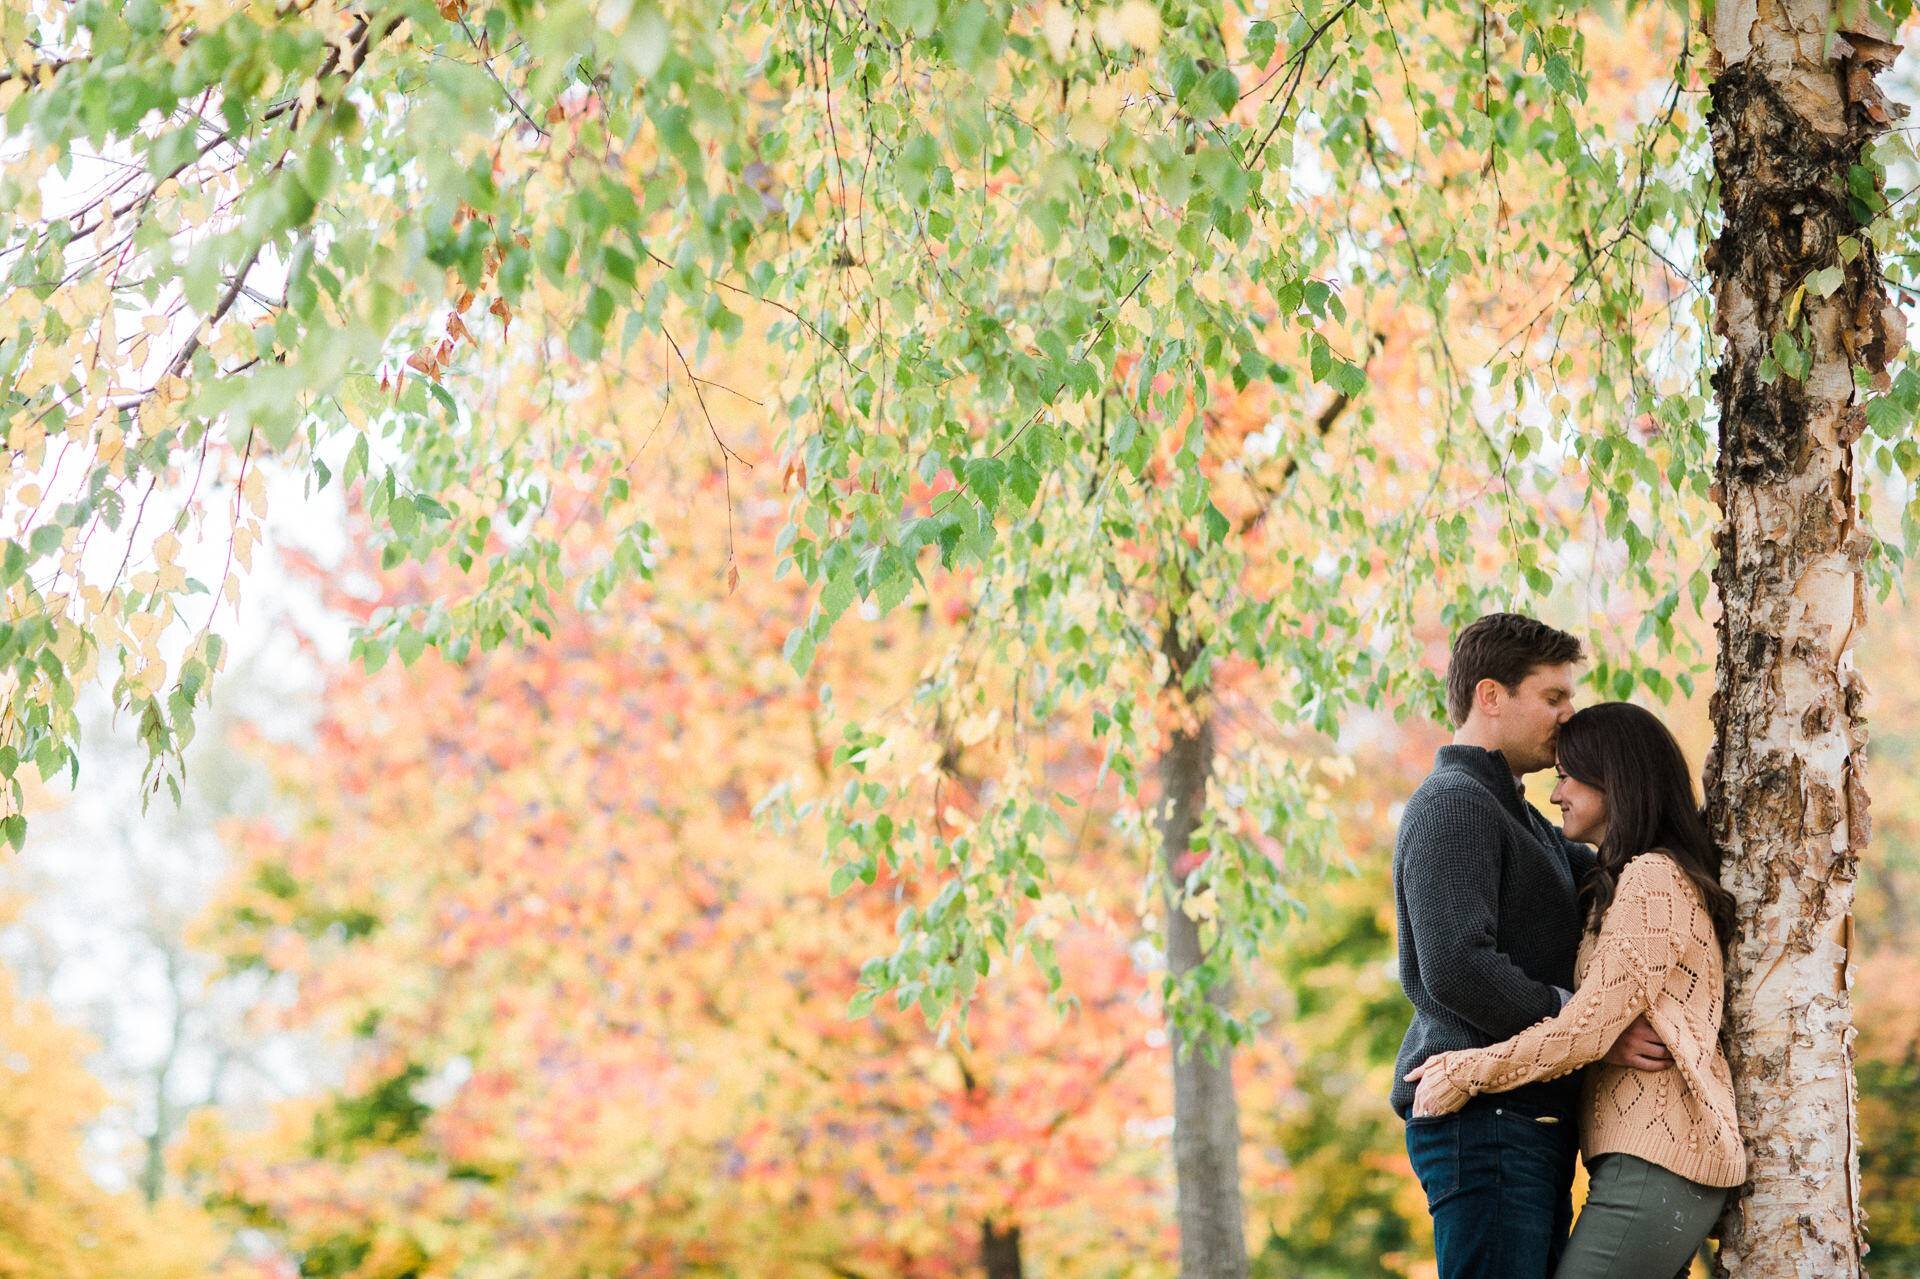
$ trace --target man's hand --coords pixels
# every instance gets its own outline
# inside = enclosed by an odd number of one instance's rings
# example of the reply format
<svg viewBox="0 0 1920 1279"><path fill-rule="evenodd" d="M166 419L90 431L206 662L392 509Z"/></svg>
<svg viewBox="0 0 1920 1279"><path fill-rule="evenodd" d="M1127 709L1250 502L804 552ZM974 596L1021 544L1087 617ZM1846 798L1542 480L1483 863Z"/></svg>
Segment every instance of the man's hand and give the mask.
<svg viewBox="0 0 1920 1279"><path fill-rule="evenodd" d="M1607 1065L1645 1071L1657 1071L1673 1066L1673 1055L1643 1014L1621 1033L1603 1059Z"/></svg>

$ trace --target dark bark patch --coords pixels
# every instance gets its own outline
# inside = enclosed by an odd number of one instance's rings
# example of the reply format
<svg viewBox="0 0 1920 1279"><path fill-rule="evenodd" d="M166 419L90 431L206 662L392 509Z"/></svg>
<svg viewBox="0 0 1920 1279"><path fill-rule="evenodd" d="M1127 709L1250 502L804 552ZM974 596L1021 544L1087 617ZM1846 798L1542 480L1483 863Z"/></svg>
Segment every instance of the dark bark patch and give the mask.
<svg viewBox="0 0 1920 1279"><path fill-rule="evenodd" d="M1774 656L1778 650L1778 642L1767 632L1755 631L1747 637L1745 660L1746 671L1757 673L1769 670L1773 663Z"/></svg>
<svg viewBox="0 0 1920 1279"><path fill-rule="evenodd" d="M1745 816L1742 824L1751 829L1803 832L1805 811L1799 760L1773 752L1761 761L1742 790L1744 794L1739 806Z"/></svg>
<svg viewBox="0 0 1920 1279"><path fill-rule="evenodd" d="M1752 64L1740 64L1713 82L1709 115L1724 215L1724 227L1705 255L1724 314L1717 325L1724 336L1727 299L1740 298L1751 303L1764 347L1743 349L1733 342L1712 381L1721 410L1721 480L1750 483L1779 480L1797 471L1806 453L1812 407L1804 383L1782 374L1765 383L1759 374L1774 334L1788 329L1786 300L1810 271L1840 262L1838 241L1861 229L1846 179L1869 133L1857 127L1838 139L1813 128ZM1880 305L1859 305L1878 296L1878 269L1869 246L1848 267L1843 297L1864 320L1842 336L1850 358L1887 353L1891 345Z"/></svg>
<svg viewBox="0 0 1920 1279"><path fill-rule="evenodd" d="M1715 372L1711 380L1721 407L1721 454L1723 471L1739 481L1749 483L1782 478L1793 473L1805 446L1809 413L1803 388L1791 379L1777 378L1770 384L1761 383L1757 360L1742 361L1737 374L1724 362Z"/></svg>
<svg viewBox="0 0 1920 1279"><path fill-rule="evenodd" d="M1023 1279L1023 1266L1021 1250L1021 1232L1018 1226L1000 1227L989 1217L982 1222L981 1243L981 1263L986 1279Z"/></svg>

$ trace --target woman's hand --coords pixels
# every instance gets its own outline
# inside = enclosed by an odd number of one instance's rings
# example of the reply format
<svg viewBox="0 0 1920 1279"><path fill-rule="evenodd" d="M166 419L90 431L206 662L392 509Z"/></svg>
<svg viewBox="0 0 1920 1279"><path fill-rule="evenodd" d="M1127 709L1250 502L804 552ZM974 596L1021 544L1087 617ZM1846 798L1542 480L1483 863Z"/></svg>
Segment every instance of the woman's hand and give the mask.
<svg viewBox="0 0 1920 1279"><path fill-rule="evenodd" d="M1447 1079L1442 1059L1445 1054L1436 1054L1407 1074L1405 1080L1418 1083L1411 1113L1413 1118L1438 1117L1458 1111L1468 1098Z"/></svg>

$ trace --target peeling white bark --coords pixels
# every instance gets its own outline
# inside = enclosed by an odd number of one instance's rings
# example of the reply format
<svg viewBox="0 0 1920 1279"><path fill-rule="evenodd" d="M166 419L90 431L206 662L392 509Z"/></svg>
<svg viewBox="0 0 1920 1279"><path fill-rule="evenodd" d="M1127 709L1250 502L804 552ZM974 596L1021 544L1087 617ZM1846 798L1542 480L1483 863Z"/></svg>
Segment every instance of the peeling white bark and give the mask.
<svg viewBox="0 0 1920 1279"><path fill-rule="evenodd" d="M1855 866L1869 835L1861 766L1866 734L1851 646L1863 620L1865 535L1858 522L1851 453L1865 420L1851 370L1864 366L1877 382L1905 337L1847 195L1847 171L1894 113L1873 83L1894 52L1885 32L1851 31L1832 5L1811 0L1723 0L1708 28L1719 59L1711 122L1727 226L1708 255L1724 352L1715 379L1722 428L1717 487L1723 511L1716 580L1723 609L1708 797L1715 834L1727 856L1723 879L1740 903L1741 925L1729 956L1728 1049L1752 1173L1723 1225L1721 1273L1743 1279L1847 1279L1864 1273L1853 1079L1848 965ZM1814 361L1804 382L1760 374L1778 331L1803 337ZM1837 242L1854 234L1863 247L1830 297L1794 296L1809 271L1842 264Z"/></svg>
<svg viewBox="0 0 1920 1279"><path fill-rule="evenodd" d="M1758 16L1758 0L1721 0L1711 16L1709 29L1713 47L1721 57L1723 65L1731 66L1746 60L1751 48L1751 29Z"/></svg>

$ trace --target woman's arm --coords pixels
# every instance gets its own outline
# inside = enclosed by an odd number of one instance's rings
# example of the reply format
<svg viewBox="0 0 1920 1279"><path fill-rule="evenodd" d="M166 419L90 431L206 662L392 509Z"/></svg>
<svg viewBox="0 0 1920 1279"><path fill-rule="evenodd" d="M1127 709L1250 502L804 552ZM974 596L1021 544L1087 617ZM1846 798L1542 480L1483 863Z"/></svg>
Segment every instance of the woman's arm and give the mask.
<svg viewBox="0 0 1920 1279"><path fill-rule="evenodd" d="M1585 979L1561 1013L1489 1048L1438 1054L1408 1076L1420 1080L1413 1113L1417 1116L1445 1114L1460 1108L1473 1096L1561 1076L1603 1057L1623 1030L1648 1009L1689 942L1689 911L1680 906L1694 891L1667 856L1648 853L1633 860L1622 873L1613 904L1608 911Z"/></svg>

